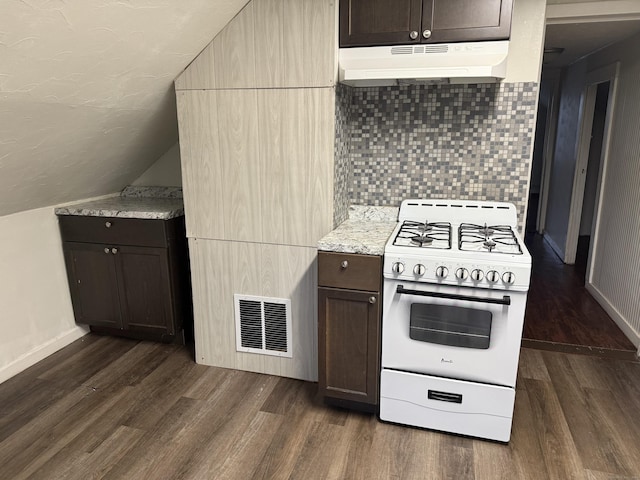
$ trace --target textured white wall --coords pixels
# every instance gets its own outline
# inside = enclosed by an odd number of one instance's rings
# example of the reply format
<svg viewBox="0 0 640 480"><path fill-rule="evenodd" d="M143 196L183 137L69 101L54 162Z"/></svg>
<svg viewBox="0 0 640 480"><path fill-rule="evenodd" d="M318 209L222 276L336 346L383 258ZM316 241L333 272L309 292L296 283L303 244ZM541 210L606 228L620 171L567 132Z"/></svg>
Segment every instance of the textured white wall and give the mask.
<svg viewBox="0 0 640 480"><path fill-rule="evenodd" d="M148 186L182 186L181 169L181 160L180 156L179 143L176 143L166 152L139 177L131 185Z"/></svg>
<svg viewBox="0 0 640 480"><path fill-rule="evenodd" d="M247 0L95 0L90 1L20 1L2 2L0 9L0 156L0 216L45 206L119 191L136 178L178 140L173 80L242 7Z"/></svg>
<svg viewBox="0 0 640 480"><path fill-rule="evenodd" d="M85 334L86 330L79 328L75 324L66 276L58 223L52 207L48 207L7 216L0 218L0 332L0 383L10 377Z"/></svg>
<svg viewBox="0 0 640 480"><path fill-rule="evenodd" d="M640 78L640 33L628 39L607 48L586 59L590 71L619 60L620 68L613 120L613 127L609 157L602 190L601 221L597 230L594 254L594 272L592 280L592 292L636 346L640 348L640 246L636 240L640 232L640 125L640 90L638 86Z"/></svg>

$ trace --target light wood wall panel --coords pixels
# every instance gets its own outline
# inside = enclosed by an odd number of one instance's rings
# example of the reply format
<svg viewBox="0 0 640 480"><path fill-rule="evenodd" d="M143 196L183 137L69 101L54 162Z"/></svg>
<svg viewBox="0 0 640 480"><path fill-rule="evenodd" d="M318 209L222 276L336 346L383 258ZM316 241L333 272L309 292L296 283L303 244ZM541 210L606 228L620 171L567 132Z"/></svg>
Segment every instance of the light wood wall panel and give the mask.
<svg viewBox="0 0 640 480"><path fill-rule="evenodd" d="M259 242L315 247L319 239L331 230L333 219L333 180L334 92L332 88L309 89L187 91L178 92L179 118L188 236L202 238Z"/></svg>
<svg viewBox="0 0 640 480"><path fill-rule="evenodd" d="M310 98L309 91L306 96L302 91L291 91L288 96L286 106L288 113L285 117L283 140L284 157L290 159L283 180L283 188L287 193L286 208L282 210L282 215L296 220L284 222L284 234L291 244L303 244L312 245L307 239L313 220L308 216L307 203L307 198L310 194L307 189L308 182L307 177L312 174L308 167L309 158L308 141L304 134L314 127L303 125L304 110L305 106L300 104L305 101L303 97Z"/></svg>
<svg viewBox="0 0 640 480"><path fill-rule="evenodd" d="M291 113L289 109L285 107L285 101L289 95L285 90L276 89L260 91L258 96L259 148L259 153L264 174L261 179L264 204L263 202L260 218L262 234L262 238L272 243L285 243L285 225L287 221L285 214L289 194L282 182L289 171L288 164L295 163L294 157L288 155L283 151L285 143L288 139L284 128L285 120Z"/></svg>
<svg viewBox="0 0 640 480"><path fill-rule="evenodd" d="M255 19L254 51L256 52L256 85L264 87L280 87L284 85L285 77L290 74L285 70L284 43L284 25L285 21L283 0L253 0Z"/></svg>
<svg viewBox="0 0 640 480"><path fill-rule="evenodd" d="M253 88L256 82L255 69L255 56L257 52L253 49L254 29L254 13L253 2L249 2L245 7L213 40L214 57L215 61L212 69L215 80L216 88Z"/></svg>
<svg viewBox="0 0 640 480"><path fill-rule="evenodd" d="M336 52L336 0L253 0L213 41L176 81L185 202L190 247L195 319L196 359L199 363L312 380L317 380L317 298L316 243L333 227L333 164ZM234 293L291 298L293 325L293 359L236 352L233 300Z"/></svg>
<svg viewBox="0 0 640 480"><path fill-rule="evenodd" d="M284 16L283 29L283 55L287 71L287 75L284 80L283 86L289 87L293 87L299 84L313 86L323 86L319 79L313 80L309 83L305 82L305 60L304 58L305 46L304 38L307 33L305 30L305 7L306 0L282 0Z"/></svg>
<svg viewBox="0 0 640 480"><path fill-rule="evenodd" d="M336 38L337 26L336 6L338 2L334 0L303 0L304 30L304 50L303 54L305 58L303 84L313 84L317 81L319 85L335 85L337 64Z"/></svg>
<svg viewBox="0 0 640 480"><path fill-rule="evenodd" d="M233 368L315 381L317 380L317 360L316 335L317 323L316 302L317 280L316 252L315 248L197 239L190 239L194 304L194 319L196 343L196 358L199 363L228 368ZM233 297L235 293L250 295L266 296L291 299L293 332L292 358L287 358L236 352Z"/></svg>
<svg viewBox="0 0 640 480"><path fill-rule="evenodd" d="M309 234L309 238L316 241L329 232L333 227L333 182L334 178L335 98L334 89L316 90L314 95L307 94L303 101L307 107L300 106L300 110L307 115L302 124L306 129L302 137L309 142L306 149L306 158L308 162L307 189L306 199L307 205L306 215L311 222Z"/></svg>
<svg viewBox="0 0 640 480"><path fill-rule="evenodd" d="M221 238L248 241L262 241L260 216L263 206L261 185L262 169L258 153L257 90L224 90L217 92L217 113L219 129L219 140L222 181L222 193L224 213L224 232L222 236L215 232L202 232L200 236L208 238Z"/></svg>
<svg viewBox="0 0 640 480"><path fill-rule="evenodd" d="M175 80L174 84L176 90L207 89L216 89L215 77L212 70L215 64L213 40L192 62L179 77Z"/></svg>
<svg viewBox="0 0 640 480"><path fill-rule="evenodd" d="M259 90L259 102L260 159L263 171L263 210L261 216L264 242L279 243L314 247L319 239L331 230L333 214L333 164L334 111L335 106L333 89L284 89L284 90Z"/></svg>
<svg viewBox="0 0 640 480"><path fill-rule="evenodd" d="M217 236L224 237L224 224L225 214L223 198L223 180L219 146L217 106L217 96L215 91L176 92L179 132L183 190L187 233L188 237L198 236L202 231L215 232Z"/></svg>
<svg viewBox="0 0 640 480"><path fill-rule="evenodd" d="M336 48L337 2L333 0L253 0L226 26L181 75L174 83L177 90L190 89L326 87L335 85L337 62Z"/></svg>

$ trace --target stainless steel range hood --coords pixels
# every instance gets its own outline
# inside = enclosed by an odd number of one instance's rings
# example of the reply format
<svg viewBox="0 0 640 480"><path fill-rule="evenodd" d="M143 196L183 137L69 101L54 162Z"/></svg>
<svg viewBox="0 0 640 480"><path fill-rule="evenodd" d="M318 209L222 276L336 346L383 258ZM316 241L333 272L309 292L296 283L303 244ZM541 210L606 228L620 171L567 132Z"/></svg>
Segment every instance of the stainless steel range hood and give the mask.
<svg viewBox="0 0 640 480"><path fill-rule="evenodd" d="M339 49L339 82L356 87L394 85L406 83L495 83L505 78L509 41L488 41L484 42L463 43L344 48Z"/></svg>

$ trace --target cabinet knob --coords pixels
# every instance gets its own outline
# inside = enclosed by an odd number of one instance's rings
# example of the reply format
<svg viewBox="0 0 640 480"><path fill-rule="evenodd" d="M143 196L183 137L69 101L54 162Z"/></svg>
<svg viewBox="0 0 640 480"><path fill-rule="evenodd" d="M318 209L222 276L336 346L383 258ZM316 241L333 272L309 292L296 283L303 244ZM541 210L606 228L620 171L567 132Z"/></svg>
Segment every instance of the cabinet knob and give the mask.
<svg viewBox="0 0 640 480"><path fill-rule="evenodd" d="M116 254L118 253L118 248L115 248L115 247L111 249L111 253L115 255Z"/></svg>
<svg viewBox="0 0 640 480"><path fill-rule="evenodd" d="M412 40L414 40L418 38L418 32L416 31L411 31L409 35Z"/></svg>
<svg viewBox="0 0 640 480"><path fill-rule="evenodd" d="M105 223L105 227L108 228L109 228L113 225L112 224L110 221L106 221Z"/></svg>
<svg viewBox="0 0 640 480"><path fill-rule="evenodd" d="M109 252L110 254L110 249L107 247L104 248L104 253L108 254Z"/></svg>
<svg viewBox="0 0 640 480"><path fill-rule="evenodd" d="M422 34L425 39L426 39L430 38L432 34L431 30L425 29Z"/></svg>
<svg viewBox="0 0 640 480"><path fill-rule="evenodd" d="M348 266L348 262L349 261L345 260L341 262L341 267L342 269L346 269Z"/></svg>
<svg viewBox="0 0 640 480"><path fill-rule="evenodd" d="M371 296L370 298L369 296L369 303L371 304L375 304L377 300L375 296Z"/></svg>

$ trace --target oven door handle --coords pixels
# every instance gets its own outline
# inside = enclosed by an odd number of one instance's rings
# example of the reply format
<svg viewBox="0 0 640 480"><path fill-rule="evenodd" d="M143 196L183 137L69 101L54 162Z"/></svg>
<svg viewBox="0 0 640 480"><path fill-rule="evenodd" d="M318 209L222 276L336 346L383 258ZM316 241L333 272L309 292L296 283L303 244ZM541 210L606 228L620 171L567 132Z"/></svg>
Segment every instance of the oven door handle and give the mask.
<svg viewBox="0 0 640 480"><path fill-rule="evenodd" d="M511 305L511 297L505 294L502 298L503 299L470 296L464 295L443 293L439 292L429 292L409 289L405 289L403 285L397 285L397 293L423 296L468 301L486 303L504 305Z"/></svg>

